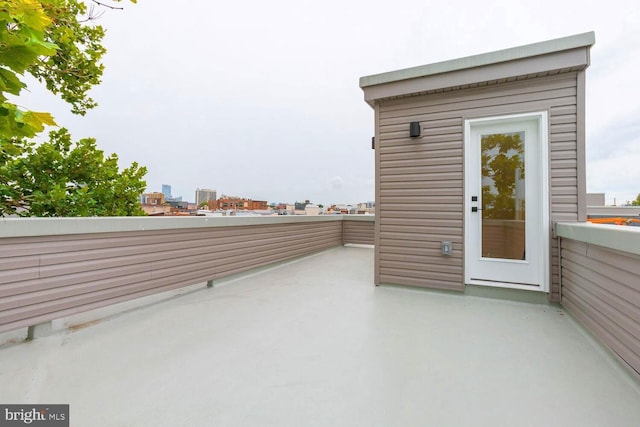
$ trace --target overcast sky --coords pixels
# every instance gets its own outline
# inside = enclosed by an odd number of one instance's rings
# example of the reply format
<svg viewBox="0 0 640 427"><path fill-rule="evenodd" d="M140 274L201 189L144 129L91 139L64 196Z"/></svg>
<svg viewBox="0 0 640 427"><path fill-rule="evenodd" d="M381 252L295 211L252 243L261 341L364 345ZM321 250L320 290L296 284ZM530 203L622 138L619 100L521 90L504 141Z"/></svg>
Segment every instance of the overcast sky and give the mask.
<svg viewBox="0 0 640 427"><path fill-rule="evenodd" d="M369 143L373 132L373 110L365 103L358 82L359 77L552 39L594 30L597 36L587 75L587 191L607 193L607 202L633 200L640 191L640 3L636 0L589 0L517 2L510 0L457 1L453 0L314 0L247 0L239 2L139 0L137 5L124 2L125 11L107 11L99 23L107 28L104 82L91 93L100 105L82 118L74 117L63 103L35 88L20 100L22 107L53 112L59 124L69 128L75 138L93 136L104 151L118 153L122 168L135 160L148 167L148 191L161 191L161 184L172 184L173 194L193 202L195 188L211 188L225 194L275 202L355 203L374 199L374 155Z"/></svg>

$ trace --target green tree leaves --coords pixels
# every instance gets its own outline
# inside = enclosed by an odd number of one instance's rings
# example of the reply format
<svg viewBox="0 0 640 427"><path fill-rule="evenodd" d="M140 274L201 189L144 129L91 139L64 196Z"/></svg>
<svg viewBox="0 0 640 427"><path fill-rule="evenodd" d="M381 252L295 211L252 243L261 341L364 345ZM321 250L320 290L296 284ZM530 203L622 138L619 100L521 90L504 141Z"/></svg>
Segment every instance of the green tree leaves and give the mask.
<svg viewBox="0 0 640 427"><path fill-rule="evenodd" d="M142 215L137 198L147 184L142 180L147 170L136 163L120 172L117 164L118 158L114 153L106 158L93 139L83 139L72 145L70 134L64 129L50 133L50 141L37 146L28 140L42 132L46 126L58 126L50 113L25 110L9 100L9 95L19 96L27 85L20 79L25 73L29 73L69 104L73 113L83 115L98 104L88 96L89 89L100 82L104 67L100 62L106 51L101 42L105 34L103 27L92 23L84 2L79 0L0 0L0 216L15 213L26 216Z"/></svg>
<svg viewBox="0 0 640 427"><path fill-rule="evenodd" d="M15 161L12 170L14 174L13 179L22 192L25 204L29 208L18 213L23 216L120 216L143 215L138 198L145 188L147 183L142 179L148 170L135 162L121 172L118 167L118 157L115 153L107 156L97 148L95 139L89 138L79 140L74 144L68 131L64 128L50 133L50 140L35 147L31 146L27 147L28 155Z"/></svg>
<svg viewBox="0 0 640 427"><path fill-rule="evenodd" d="M51 23L47 28L44 34L46 41L56 45L56 51L31 65L28 70L32 75L45 84L48 90L57 95L71 105L73 113L84 115L88 109L94 108L97 104L92 98L88 96L88 92L94 85L99 84L104 68L100 61L107 50L101 44L106 31L99 25L87 25L86 19L78 18L87 15L86 6L83 2L74 0L41 1L45 13L51 18Z"/></svg>
<svg viewBox="0 0 640 427"><path fill-rule="evenodd" d="M482 170L483 183L482 187L483 217L494 219L514 219L518 207L524 215L524 206L516 207L516 203L524 203L524 200L516 200L516 187L518 182L524 179L525 170L524 165L524 142L522 133L509 133L507 134L499 134L483 135L481 140Z"/></svg>
<svg viewBox="0 0 640 427"><path fill-rule="evenodd" d="M52 22L47 15L42 3L36 0L13 0L11 1L0 1L0 138L23 137L32 137L43 130L46 124L55 124L53 118L45 112L35 115L23 111L14 104L8 101L7 94L18 95L27 86L18 77L40 61L41 57L55 54L57 47L54 43L46 40L46 32Z"/></svg>

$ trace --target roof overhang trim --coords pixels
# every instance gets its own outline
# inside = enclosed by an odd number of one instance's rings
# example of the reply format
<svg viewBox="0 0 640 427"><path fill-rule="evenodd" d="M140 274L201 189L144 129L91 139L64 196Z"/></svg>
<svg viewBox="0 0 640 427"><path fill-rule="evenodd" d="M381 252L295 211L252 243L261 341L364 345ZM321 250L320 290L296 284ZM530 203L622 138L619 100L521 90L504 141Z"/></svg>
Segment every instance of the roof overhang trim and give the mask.
<svg viewBox="0 0 640 427"><path fill-rule="evenodd" d="M408 95L435 90L515 77L531 75L557 70L569 69L574 70L587 68L590 61L589 54L590 48L595 42L595 32L590 32L571 36L503 50L385 73L362 77L359 85L364 90L365 100L372 105L377 100Z"/></svg>

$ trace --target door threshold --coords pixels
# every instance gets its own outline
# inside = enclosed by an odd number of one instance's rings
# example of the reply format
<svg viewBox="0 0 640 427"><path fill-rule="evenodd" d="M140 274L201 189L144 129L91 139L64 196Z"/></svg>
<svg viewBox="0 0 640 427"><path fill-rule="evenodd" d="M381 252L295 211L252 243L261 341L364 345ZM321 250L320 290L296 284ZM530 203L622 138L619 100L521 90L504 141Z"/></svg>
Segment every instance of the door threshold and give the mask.
<svg viewBox="0 0 640 427"><path fill-rule="evenodd" d="M481 286L503 288L522 290L532 291L537 292L546 292L540 285L517 283L504 282L474 279L467 280L467 284Z"/></svg>

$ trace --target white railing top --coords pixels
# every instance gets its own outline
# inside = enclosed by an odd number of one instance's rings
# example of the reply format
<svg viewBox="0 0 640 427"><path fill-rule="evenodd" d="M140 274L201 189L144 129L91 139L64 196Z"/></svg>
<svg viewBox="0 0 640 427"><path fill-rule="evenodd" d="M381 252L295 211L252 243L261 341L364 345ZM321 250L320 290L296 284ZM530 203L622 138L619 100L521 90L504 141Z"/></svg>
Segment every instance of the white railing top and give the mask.
<svg viewBox="0 0 640 427"><path fill-rule="evenodd" d="M294 215L285 215L281 216L268 216L246 217L241 216L217 217L194 216L140 217L89 217L67 218L0 218L0 238L76 234L138 231L151 230L183 229L259 225L316 222L337 221L347 220L352 221L374 221L374 215L320 215L316 216Z"/></svg>
<svg viewBox="0 0 640 427"><path fill-rule="evenodd" d="M593 244L629 253L640 255L640 227L628 226L609 225L586 223L556 223L556 234L560 237Z"/></svg>

